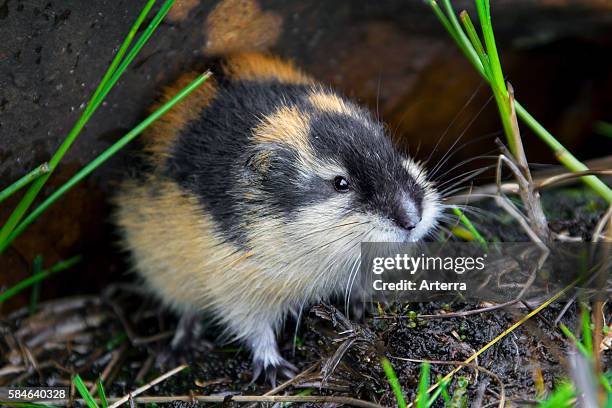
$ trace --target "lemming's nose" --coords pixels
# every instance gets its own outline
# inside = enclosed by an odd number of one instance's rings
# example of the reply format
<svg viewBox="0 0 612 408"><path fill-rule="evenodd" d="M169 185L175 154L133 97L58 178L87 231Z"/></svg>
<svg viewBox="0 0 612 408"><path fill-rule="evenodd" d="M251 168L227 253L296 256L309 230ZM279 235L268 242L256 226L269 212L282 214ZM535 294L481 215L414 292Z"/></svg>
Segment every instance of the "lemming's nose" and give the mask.
<svg viewBox="0 0 612 408"><path fill-rule="evenodd" d="M398 217L395 219L395 223L400 227L409 231L414 229L415 228L418 221L414 222L406 217Z"/></svg>
<svg viewBox="0 0 612 408"><path fill-rule="evenodd" d="M409 201L407 203L406 201L402 202L400 201L399 205L398 205L394 215L393 220L400 228L410 231L414 229L421 220L421 216L419 211L413 203Z"/></svg>

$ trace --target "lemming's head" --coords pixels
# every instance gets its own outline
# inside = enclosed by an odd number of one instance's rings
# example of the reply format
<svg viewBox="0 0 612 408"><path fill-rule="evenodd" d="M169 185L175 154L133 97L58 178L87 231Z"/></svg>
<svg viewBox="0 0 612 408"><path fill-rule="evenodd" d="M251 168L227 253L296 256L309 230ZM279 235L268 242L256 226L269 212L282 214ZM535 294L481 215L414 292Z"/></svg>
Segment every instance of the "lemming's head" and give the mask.
<svg viewBox="0 0 612 408"><path fill-rule="evenodd" d="M435 228L439 212L438 194L427 180L424 170L411 159L397 150L381 125L366 111L326 89L314 86L305 89L297 102L282 104L261 119L252 133L252 150L247 153L245 174L251 175L249 196L253 207L253 215L267 221L268 233L274 234L273 224L308 248L324 246L338 250L353 248L363 241L411 242L420 240Z"/></svg>

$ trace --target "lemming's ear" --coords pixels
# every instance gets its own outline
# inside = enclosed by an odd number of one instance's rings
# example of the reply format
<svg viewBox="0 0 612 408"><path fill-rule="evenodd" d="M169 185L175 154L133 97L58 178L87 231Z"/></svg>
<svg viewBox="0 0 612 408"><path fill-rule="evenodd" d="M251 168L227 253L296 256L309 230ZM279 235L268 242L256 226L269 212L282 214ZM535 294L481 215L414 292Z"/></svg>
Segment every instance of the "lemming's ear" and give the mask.
<svg viewBox="0 0 612 408"><path fill-rule="evenodd" d="M273 153L272 149L257 149L248 156L246 163L245 162L247 171L255 174L264 175L268 172L271 162L272 155Z"/></svg>
<svg viewBox="0 0 612 408"><path fill-rule="evenodd" d="M247 152L245 152L244 167L244 172L247 178L255 180L263 181L271 177L287 175L293 167L294 169L297 158L296 152L290 148L281 144L275 143L265 143L252 148Z"/></svg>
<svg viewBox="0 0 612 408"><path fill-rule="evenodd" d="M267 176L273 164L273 161L275 157L276 151L279 147L274 144L260 144L247 152L245 163L245 170L248 177L253 177L262 178Z"/></svg>

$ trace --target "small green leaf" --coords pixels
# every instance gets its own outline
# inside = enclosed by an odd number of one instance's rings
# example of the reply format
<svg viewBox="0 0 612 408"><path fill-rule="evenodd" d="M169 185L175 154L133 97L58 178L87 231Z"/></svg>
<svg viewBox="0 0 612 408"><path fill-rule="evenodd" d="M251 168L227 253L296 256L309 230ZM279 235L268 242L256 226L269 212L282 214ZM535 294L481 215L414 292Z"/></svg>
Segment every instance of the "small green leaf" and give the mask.
<svg viewBox="0 0 612 408"><path fill-rule="evenodd" d="M63 261L59 262L53 266L23 280L14 286L1 293L0 294L0 304L1 304L13 296L30 286L56 273L69 268L81 261L82 257L78 255Z"/></svg>
<svg viewBox="0 0 612 408"><path fill-rule="evenodd" d="M81 378L78 374L73 378L73 382L76 388L81 395L88 407L89 408L100 408L92 396Z"/></svg>
<svg viewBox="0 0 612 408"><path fill-rule="evenodd" d="M429 400L428 390L430 381L430 367L429 363L421 363L421 370L418 388L417 401L417 408L427 408Z"/></svg>
<svg viewBox="0 0 612 408"><path fill-rule="evenodd" d="M403 393L399 381L391 364L389 360L383 357L381 360L381 364L386 375L392 390L395 395L399 408L406 408L406 402L404 398Z"/></svg>
<svg viewBox="0 0 612 408"><path fill-rule="evenodd" d="M102 379L100 378L99 378L96 383L96 384L102 407L103 408L108 408L108 403L103 385Z"/></svg>

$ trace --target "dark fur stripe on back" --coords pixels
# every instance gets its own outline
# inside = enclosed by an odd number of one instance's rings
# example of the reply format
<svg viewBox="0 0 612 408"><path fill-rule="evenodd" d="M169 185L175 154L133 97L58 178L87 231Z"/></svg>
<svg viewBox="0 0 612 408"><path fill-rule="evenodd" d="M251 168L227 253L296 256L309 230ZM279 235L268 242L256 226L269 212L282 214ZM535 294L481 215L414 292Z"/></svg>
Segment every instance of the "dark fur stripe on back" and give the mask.
<svg viewBox="0 0 612 408"><path fill-rule="evenodd" d="M167 174L183 187L197 195L205 209L210 212L225 237L240 244L245 243L244 218L238 209L239 201L244 198L234 195L234 185L244 164L244 155L249 145L250 136L262 117L275 111L282 105L300 104L309 87L303 85L289 84L277 82L225 81L214 101L204 109L199 120L193 121L180 135L166 169Z"/></svg>

